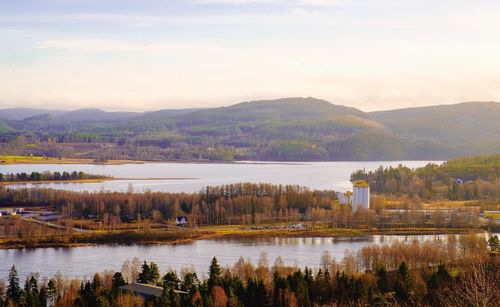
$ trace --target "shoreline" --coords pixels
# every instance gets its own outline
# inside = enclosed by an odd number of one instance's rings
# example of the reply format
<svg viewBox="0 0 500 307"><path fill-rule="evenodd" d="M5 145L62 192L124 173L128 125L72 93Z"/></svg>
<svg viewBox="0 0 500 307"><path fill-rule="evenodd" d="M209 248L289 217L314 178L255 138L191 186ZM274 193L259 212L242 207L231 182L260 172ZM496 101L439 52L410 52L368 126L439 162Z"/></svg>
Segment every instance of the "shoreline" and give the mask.
<svg viewBox="0 0 500 307"><path fill-rule="evenodd" d="M431 163L442 163L446 160L430 160L426 159L408 160L322 160L300 161L277 161L255 160L235 160L231 161L225 160L218 161L202 160L126 160L109 160L100 162L90 158L74 158L30 157L20 157L16 156L12 158L8 156L0 156L0 165L31 164L76 164L99 165L122 165L126 164L167 163L205 164L237 164L260 165L306 165L311 163L340 162L385 162L394 161L398 162L413 161L427 161Z"/></svg>
<svg viewBox="0 0 500 307"><path fill-rule="evenodd" d="M487 230L481 229L433 228L417 229L329 229L307 230L258 230L213 228L209 227L206 229L180 230L164 232L160 231L140 232L133 231L107 232L102 233L96 232L74 234L70 237L60 236L50 239L54 241L45 241L37 242L14 239L10 240L0 240L0 249L18 249L55 248L69 248L89 246L112 245L171 245L190 244L198 240L254 239L271 238L311 238L315 237L326 238L354 238L378 235L405 236L434 235L486 234Z"/></svg>
<svg viewBox="0 0 500 307"><path fill-rule="evenodd" d="M0 185L8 186L9 185L25 185L50 184L54 183L58 184L73 183L100 183L110 181L125 181L129 180L138 181L163 180L196 180L200 178L192 177L164 177L142 178L132 178L134 177L129 178L125 177L126 178L118 178L112 177L110 178L103 178L87 179L65 180L53 180L31 181L19 181L15 182L9 181L0 182Z"/></svg>
<svg viewBox="0 0 500 307"><path fill-rule="evenodd" d="M27 157L15 156L0 156L0 165L32 164L78 164L101 165L111 165L134 164L143 164L149 161L135 160L109 160L100 162L93 159L87 158L64 158L42 157L37 156L33 157L25 156Z"/></svg>

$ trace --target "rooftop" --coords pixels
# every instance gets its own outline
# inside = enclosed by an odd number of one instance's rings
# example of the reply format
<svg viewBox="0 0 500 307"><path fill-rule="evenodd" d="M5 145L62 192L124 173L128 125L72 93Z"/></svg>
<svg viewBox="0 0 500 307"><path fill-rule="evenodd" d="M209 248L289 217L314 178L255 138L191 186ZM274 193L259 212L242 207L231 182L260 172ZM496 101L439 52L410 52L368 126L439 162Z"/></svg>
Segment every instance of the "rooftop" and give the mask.
<svg viewBox="0 0 500 307"><path fill-rule="evenodd" d="M364 180L356 180L354 181L353 182L353 186L356 187L369 187L369 184Z"/></svg>
<svg viewBox="0 0 500 307"><path fill-rule="evenodd" d="M163 288L158 286L148 284L138 283L131 283L133 284L128 284L120 287L120 289L130 291L135 293L138 294L149 297L153 296L157 297L161 297L163 292ZM181 294L187 294L187 292L178 290L174 290L174 292Z"/></svg>

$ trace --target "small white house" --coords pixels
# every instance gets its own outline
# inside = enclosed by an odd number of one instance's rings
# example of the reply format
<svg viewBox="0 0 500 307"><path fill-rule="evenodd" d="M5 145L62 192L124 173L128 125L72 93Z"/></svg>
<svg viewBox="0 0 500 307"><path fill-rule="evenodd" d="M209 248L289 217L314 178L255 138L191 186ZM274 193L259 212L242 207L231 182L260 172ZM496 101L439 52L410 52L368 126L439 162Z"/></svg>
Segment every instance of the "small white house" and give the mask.
<svg viewBox="0 0 500 307"><path fill-rule="evenodd" d="M16 213L13 209L9 208L5 208L7 209L1 209L0 213L5 216L10 215L16 215Z"/></svg>
<svg viewBox="0 0 500 307"><path fill-rule="evenodd" d="M176 226L183 227L187 227L188 225L188 221L186 216L180 216L176 217Z"/></svg>

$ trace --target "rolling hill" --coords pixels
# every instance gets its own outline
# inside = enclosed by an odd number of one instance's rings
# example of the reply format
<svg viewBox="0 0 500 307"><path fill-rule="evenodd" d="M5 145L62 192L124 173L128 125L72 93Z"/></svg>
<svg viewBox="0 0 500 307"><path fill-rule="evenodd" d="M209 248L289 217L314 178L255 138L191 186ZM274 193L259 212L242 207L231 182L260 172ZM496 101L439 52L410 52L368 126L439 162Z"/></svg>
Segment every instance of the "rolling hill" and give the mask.
<svg viewBox="0 0 500 307"><path fill-rule="evenodd" d="M432 140L448 144L469 144L482 139L495 139L500 140L500 103L490 102L468 102L452 105L444 105L377 112L368 113L370 116L393 131L403 136L409 136Z"/></svg>
<svg viewBox="0 0 500 307"><path fill-rule="evenodd" d="M27 118L44 114L49 114L58 115L63 113L66 111L58 110L37 109L27 108L11 108L7 109L0 109L0 119L11 120L21 120Z"/></svg>
<svg viewBox="0 0 500 307"><path fill-rule="evenodd" d="M92 157L123 158L160 160L197 159L222 160L240 159L261 160L377 160L400 159L445 159L457 156L500 152L500 104L492 102L476 102L365 113L360 110L309 97L244 102L225 107L200 109L162 110L142 113L132 112L108 112L96 109L86 109L59 113L43 112L34 116L4 120L2 133L24 135L41 141L38 151L44 153L43 140L56 135L61 147L75 157L85 150L85 156ZM82 142L95 145L83 147ZM105 147L97 144L106 143Z"/></svg>

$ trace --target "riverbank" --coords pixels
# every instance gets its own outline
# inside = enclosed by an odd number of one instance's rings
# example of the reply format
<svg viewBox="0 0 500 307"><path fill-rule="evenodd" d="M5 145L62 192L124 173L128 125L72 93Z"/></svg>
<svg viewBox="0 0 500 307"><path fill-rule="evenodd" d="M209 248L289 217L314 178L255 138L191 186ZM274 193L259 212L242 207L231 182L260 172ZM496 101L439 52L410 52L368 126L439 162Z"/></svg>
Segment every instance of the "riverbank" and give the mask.
<svg viewBox="0 0 500 307"><path fill-rule="evenodd" d="M485 230L479 229L433 228L424 228L420 229L414 228L383 229L334 229L330 228L297 230L293 229L267 229L257 230L245 228L241 226L210 226L202 228L190 229L135 231L94 231L82 233L69 233L45 236L38 238L34 236L27 238L0 239L0 249L48 248L67 248L83 246L112 244L129 245L137 244L144 245L154 245L163 244L167 245L186 244L199 240L244 239L271 238L298 238L321 237L328 238L359 237L373 235L436 235L459 234L474 234L485 233Z"/></svg>

